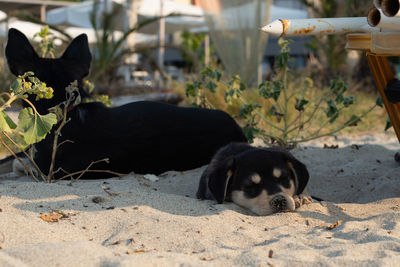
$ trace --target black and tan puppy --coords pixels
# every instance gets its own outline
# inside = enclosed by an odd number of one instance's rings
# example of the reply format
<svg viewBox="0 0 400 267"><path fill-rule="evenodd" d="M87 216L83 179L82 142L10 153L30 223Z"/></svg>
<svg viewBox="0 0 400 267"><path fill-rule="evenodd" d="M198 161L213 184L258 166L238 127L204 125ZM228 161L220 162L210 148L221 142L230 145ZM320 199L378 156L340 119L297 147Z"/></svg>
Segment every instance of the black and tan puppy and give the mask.
<svg viewBox="0 0 400 267"><path fill-rule="evenodd" d="M70 110L67 115L70 120L62 130L59 140L59 144L63 143L57 151L55 162L55 169L63 170L56 174L56 178L64 176L65 174L85 170L91 163L106 158L110 159L108 163L104 162L96 164L93 168L99 170L109 170L121 173L152 173L157 174L170 170L187 170L202 166L208 163L217 150L230 142L244 142L246 139L241 129L231 117L223 111L174 106L166 104L146 101L136 102L117 107L109 108L98 102L87 103L83 102ZM88 96L82 88L82 80L89 72L91 61L91 56L86 35L80 35L74 39L60 58L52 59L39 57L23 33L15 29L10 29L6 49L6 55L8 64L12 73L16 75L21 75L28 71L33 71L35 76L54 89L54 97L50 99L44 99L36 101L35 96L28 97L34 104L39 113L43 114L47 113L49 108L65 101L66 92L64 88L77 79L81 96L84 100ZM43 173L48 174L53 146L54 133L50 133L44 140L35 145L36 153L34 159ZM84 178L103 178L113 176L107 172L97 173L85 172Z"/></svg>
<svg viewBox="0 0 400 267"><path fill-rule="evenodd" d="M309 174L305 165L298 161L295 157L285 150L280 148L256 148L244 143L232 143L219 150L213 158L201 177L197 194L197 198L202 199L214 199L219 203L223 203L224 200L231 201L250 210L256 214L261 215L267 215L278 212L289 211L293 211L302 204L308 203L312 202L311 197L307 195L306 186L309 179Z"/></svg>

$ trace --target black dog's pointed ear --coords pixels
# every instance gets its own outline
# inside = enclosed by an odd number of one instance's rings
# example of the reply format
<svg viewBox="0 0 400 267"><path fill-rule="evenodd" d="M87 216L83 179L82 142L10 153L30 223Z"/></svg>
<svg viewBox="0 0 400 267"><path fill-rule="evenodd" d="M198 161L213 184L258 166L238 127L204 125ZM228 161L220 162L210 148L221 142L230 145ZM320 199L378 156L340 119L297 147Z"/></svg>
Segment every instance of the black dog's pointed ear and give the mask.
<svg viewBox="0 0 400 267"><path fill-rule="evenodd" d="M301 194L304 190L308 182L309 178L309 173L306 166L298 160L291 155L289 155L289 163L288 161L289 166L293 167L295 174L297 178L297 188L296 195L297 195Z"/></svg>
<svg viewBox="0 0 400 267"><path fill-rule="evenodd" d="M82 34L77 37L73 39L73 40L69 45L62 56L63 59L69 60L76 63L77 64L82 67L82 71L83 71L82 75L85 76L89 73L90 64L92 59L89 47L87 35L86 34Z"/></svg>
<svg viewBox="0 0 400 267"><path fill-rule="evenodd" d="M225 199L227 194L229 183L234 173L235 169L235 157L231 156L218 163L209 170L208 175L208 186L211 192L217 203L222 204Z"/></svg>
<svg viewBox="0 0 400 267"><path fill-rule="evenodd" d="M14 75L21 75L28 71L32 71L33 69L34 60L38 58L38 56L27 38L23 33L16 29L11 28L8 33L8 39L6 47L6 52L5 50L7 60L10 70Z"/></svg>

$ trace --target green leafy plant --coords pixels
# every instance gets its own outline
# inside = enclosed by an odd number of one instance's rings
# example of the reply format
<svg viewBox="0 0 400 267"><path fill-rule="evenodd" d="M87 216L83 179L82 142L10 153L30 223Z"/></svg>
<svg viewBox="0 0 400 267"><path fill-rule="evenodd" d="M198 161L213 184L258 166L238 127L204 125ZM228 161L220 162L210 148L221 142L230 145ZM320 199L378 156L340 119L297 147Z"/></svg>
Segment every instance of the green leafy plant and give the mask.
<svg viewBox="0 0 400 267"><path fill-rule="evenodd" d="M27 99L30 94L36 95L36 99L51 98L53 94L53 89L33 76L33 72L28 72L23 75L18 76L16 80L11 86L9 92L0 93L0 141L3 145L14 157L18 158L11 147L11 143L21 151L25 151L27 147L44 139L46 136L57 122L57 118L55 114L51 113L45 114L39 114L33 104ZM18 124L13 121L7 114L5 110L11 107L11 104L18 100L22 100L30 105L19 112L18 120ZM25 166L20 159L18 160ZM32 172L31 175L35 177Z"/></svg>
<svg viewBox="0 0 400 267"><path fill-rule="evenodd" d="M41 57L45 58L49 57L50 58L55 58L54 35L49 31L49 27L50 26L46 25L45 26L41 28L40 32L39 32L34 35L34 39L36 37L40 37L41 40L39 44L39 48L41 52Z"/></svg>
<svg viewBox="0 0 400 267"><path fill-rule="evenodd" d="M85 97L84 102L100 102L107 106L107 107L111 107L113 103L107 94L99 94L96 92L94 83L93 83L87 79L86 78L83 82L83 88L90 96L90 98L86 98Z"/></svg>
<svg viewBox="0 0 400 267"><path fill-rule="evenodd" d="M11 85L10 92L5 92L0 95L0 103L2 104L0 107L0 128L2 132L11 133L9 132L16 131L22 138L21 140L24 147L37 142L43 139L57 121L55 115L50 113L43 115L39 114L32 103L28 99L28 95L35 94L37 99L46 98L51 98L53 94L53 90L51 87L47 87L46 84L37 79L32 72L28 72L23 75L17 77L16 81ZM4 111L11 106L12 103L19 99L29 104L30 107L25 108L21 110L18 117L19 119L19 125L15 124L13 121Z"/></svg>
<svg viewBox="0 0 400 267"><path fill-rule="evenodd" d="M188 72L192 73L193 72L197 72L204 67L205 61L205 45L203 45L205 41L206 35L205 33L191 33L186 31L181 33L182 44L178 47L185 62L187 67ZM209 44L209 53L211 56L214 52L214 48L212 44Z"/></svg>
<svg viewBox="0 0 400 267"><path fill-rule="evenodd" d="M52 97L53 89L35 77L32 72L28 72L23 75L17 77L16 81L11 85L10 92L0 93L0 141L5 148L20 162L27 172L37 181L39 181L38 176L44 181L49 183L54 181L54 175L61 170L55 168L55 162L57 151L64 143L73 142L70 140L64 140L59 144L62 128L69 122L67 115L67 111L81 103L77 81L75 81L65 88L66 92L66 100L56 106L49 109L49 113L44 115L38 113L33 104L27 99L30 94L36 95L37 100ZM55 125L52 151L48 174L44 174L36 164L33 159L33 155L27 152L27 148L31 145L41 141L51 132ZM13 102L19 99L28 103L29 107L22 109L19 113L17 124L6 114L5 110L9 108ZM107 170L95 170L89 169L95 164L101 162L108 162L107 158L93 162L84 170L79 171L67 174L57 180L72 178L79 179L85 172L108 172L122 177L122 174ZM10 144L12 144L28 158L29 162L34 168L28 167L24 161L16 155Z"/></svg>
<svg viewBox="0 0 400 267"><path fill-rule="evenodd" d="M237 75L227 81L223 80L221 72L207 67L201 74L201 80L187 84L186 94L195 106L213 108L214 106L208 98L207 94L214 93L221 89L225 94L224 100L229 107L235 105L239 106L234 115L243 125L244 132L249 141L253 141L254 137L258 136L266 142L271 144L275 143L287 147L292 147L300 143L326 136L332 135L347 127L354 126L380 103L376 103L360 114L343 115L344 110L351 111L351 106L358 100L353 96L348 95L348 85L340 78L331 79L329 88L323 89L315 88L313 81L310 77L299 75L289 69L289 49L290 40L279 39L279 45L282 51L276 57L276 67L273 78L260 84L257 89L248 89ZM249 100L246 92L256 90L258 94L258 99Z"/></svg>
<svg viewBox="0 0 400 267"><path fill-rule="evenodd" d="M161 17L152 18L136 24L126 29L121 37L116 37L114 34L117 24L119 15L123 9L123 7L119 5L115 5L111 11L109 12L100 13L99 5L102 4L97 0L93 1L93 12L91 13L90 20L95 32L96 41L94 45L97 52L92 61L92 70L90 74L90 79L96 83L100 80L104 83L106 81L110 83L116 75L117 67L122 63L125 55L136 52L126 46L126 42L129 36L145 26L160 19ZM98 21L97 17L101 17L100 21ZM172 14L167 16L174 16Z"/></svg>
<svg viewBox="0 0 400 267"><path fill-rule="evenodd" d="M65 140L59 144L58 140L61 135L61 129L70 121L67 117L67 111L81 103L81 99L77 81L75 81L65 88L66 94L66 100L54 107L50 108L48 114L39 114L32 102L27 98L31 95L36 95L35 100L45 99L49 99L53 97L53 89L35 77L33 72L27 72L22 75L18 76L12 84L7 92L0 93L0 141L5 149L16 158L30 175L37 181L39 181L37 176L41 177L44 182L52 182L55 174L59 171L54 169L57 150L63 144L71 141ZM42 172L33 159L33 155L26 152L30 146L43 140L51 131L57 123L57 127L54 131L53 146L49 171L47 175ZM41 37L40 49L42 57L54 57L54 47L53 43L54 39L49 37L50 35L48 27L45 27L36 35ZM88 93L95 96L91 99L85 101L99 101L105 104L110 107L111 103L107 95L94 95L94 84L86 79L83 86ZM13 103L19 100L26 102L30 106L20 110L18 117L18 123L15 123L5 111L10 108ZM78 180L85 172L108 172L119 176L123 175L121 174L107 170L89 170L93 165L100 162L107 161L109 159L103 159L92 163L84 170L68 174L59 179L63 179L77 177ZM26 167L26 163L19 158L14 151L20 150L35 168Z"/></svg>

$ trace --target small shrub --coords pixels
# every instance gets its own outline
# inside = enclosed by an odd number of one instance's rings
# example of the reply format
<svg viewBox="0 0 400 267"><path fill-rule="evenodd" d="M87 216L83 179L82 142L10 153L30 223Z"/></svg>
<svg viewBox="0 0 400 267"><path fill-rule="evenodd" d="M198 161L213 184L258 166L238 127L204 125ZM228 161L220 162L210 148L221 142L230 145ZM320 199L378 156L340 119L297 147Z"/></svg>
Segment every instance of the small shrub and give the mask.
<svg viewBox="0 0 400 267"><path fill-rule="evenodd" d="M38 113L35 107L28 99L28 95L36 95L36 99L50 99L53 95L53 89L35 77L33 72L28 72L23 75L18 76L14 83L10 86L10 91L0 94L0 142L15 158L21 160L16 155L10 144L14 146L28 157L30 161L37 169L41 178L46 182L51 182L54 174L53 169L56 151L59 146L58 141L62 127L69 121L66 116L68 108L79 104L81 100L79 94L76 81L72 83L66 89L67 100L56 106L49 109L49 113L43 115ZM39 142L45 138L56 124L58 124L54 137L52 159L50 163L50 170L48 175L43 174L36 165L31 155L25 151L31 145ZM18 124L13 121L7 114L5 110L12 106L10 105L17 100L25 101L30 106L20 110L18 118ZM35 180L39 180L29 168L25 168Z"/></svg>
<svg viewBox="0 0 400 267"><path fill-rule="evenodd" d="M201 107L215 108L208 96L222 90L224 94L224 100L227 105L227 110L236 110L232 113L243 125L244 132L251 143L255 137L259 137L269 144L276 144L287 147L294 147L299 143L335 134L347 127L355 126L364 117L378 105L382 105L379 101L359 114L353 113L351 108L358 100L353 96L348 95L348 85L339 77L331 80L329 88L320 89L315 87L312 79L307 76L301 76L289 69L289 40L279 39L279 45L282 51L276 57L276 68L273 74L273 78L262 83L255 89L248 89L237 75L226 81L220 71L208 68L201 72L201 79L192 83L187 83L186 94L190 99L193 105ZM257 89L257 95L253 92Z"/></svg>

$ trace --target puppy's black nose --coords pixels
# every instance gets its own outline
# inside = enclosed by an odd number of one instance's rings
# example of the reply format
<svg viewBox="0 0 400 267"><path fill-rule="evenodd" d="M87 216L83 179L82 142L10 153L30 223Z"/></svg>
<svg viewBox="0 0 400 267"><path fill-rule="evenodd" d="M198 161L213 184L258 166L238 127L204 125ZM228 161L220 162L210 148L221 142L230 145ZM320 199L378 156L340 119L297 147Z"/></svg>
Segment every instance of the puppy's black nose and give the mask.
<svg viewBox="0 0 400 267"><path fill-rule="evenodd" d="M279 196L275 196L270 202L270 205L271 207L274 212L278 212L287 210L287 201L285 197L281 195L277 195Z"/></svg>

